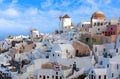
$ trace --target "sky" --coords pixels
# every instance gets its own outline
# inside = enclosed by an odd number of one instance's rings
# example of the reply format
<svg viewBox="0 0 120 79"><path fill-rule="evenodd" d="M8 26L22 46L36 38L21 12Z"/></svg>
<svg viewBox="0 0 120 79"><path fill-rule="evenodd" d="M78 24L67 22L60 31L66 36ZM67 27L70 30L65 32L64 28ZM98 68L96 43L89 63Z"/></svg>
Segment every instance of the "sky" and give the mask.
<svg viewBox="0 0 120 79"><path fill-rule="evenodd" d="M73 24L76 25L80 22L83 21L90 21L90 18L93 13L97 11L102 11L105 15L107 19L109 19L120 16L120 0L0 0L0 39L2 39L10 35L28 35L30 29L37 29L41 32L39 33L49 33L54 31L55 30L60 28L59 23L59 16L63 16L66 14L68 14L72 19Z"/></svg>

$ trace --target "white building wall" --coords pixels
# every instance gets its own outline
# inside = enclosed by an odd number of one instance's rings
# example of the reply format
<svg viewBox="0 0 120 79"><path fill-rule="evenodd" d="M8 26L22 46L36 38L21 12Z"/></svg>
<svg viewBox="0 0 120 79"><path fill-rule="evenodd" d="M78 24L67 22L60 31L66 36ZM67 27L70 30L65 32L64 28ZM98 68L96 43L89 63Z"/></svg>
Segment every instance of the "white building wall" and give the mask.
<svg viewBox="0 0 120 79"><path fill-rule="evenodd" d="M99 79L100 79L99 77L100 75L101 79L105 79L105 78L104 78L106 74L106 78L107 79L111 79L107 77L109 76L107 75L108 73L103 71L103 68L101 72L99 68L98 68L96 71L96 69L91 69L88 76L88 79L92 79L90 76L94 75L93 76L93 79ZM105 70L106 70L106 69L105 68ZM93 73L92 74L92 72L93 72ZM96 78L94 78L94 77L95 77Z"/></svg>
<svg viewBox="0 0 120 79"><path fill-rule="evenodd" d="M93 50L97 56L100 55L104 54L103 53L103 51L105 47L102 45L93 45Z"/></svg>
<svg viewBox="0 0 120 79"><path fill-rule="evenodd" d="M116 79L119 75L119 67L117 70L117 63L110 63L110 68L109 68L111 72L110 75L111 73L111 78L114 79ZM113 73L113 77L112 75Z"/></svg>
<svg viewBox="0 0 120 79"><path fill-rule="evenodd" d="M96 55L103 55L101 54L105 51L103 50L106 49L104 50L108 52L108 50L113 49L114 49L114 47L115 43L111 43L109 44L97 45L93 45L93 51L94 51ZM96 49L97 49L97 50L96 51Z"/></svg>
<svg viewBox="0 0 120 79"><path fill-rule="evenodd" d="M53 52L51 56L54 54L55 54L54 58L55 57L68 58L72 56L73 58L75 55L75 50L71 44L57 44L59 45L55 45L53 48L52 52ZM66 53L67 49L69 53ZM59 53L59 57L58 55Z"/></svg>
<svg viewBox="0 0 120 79"><path fill-rule="evenodd" d="M69 29L69 28L71 25L71 18L63 18L62 21L62 25L63 29Z"/></svg>
<svg viewBox="0 0 120 79"><path fill-rule="evenodd" d="M37 79L44 79L43 77L45 76L45 79L49 79L53 79L52 76L54 76L54 79L57 79L55 78L58 77L58 79L60 79L60 77L63 79L64 79L63 71L55 71L51 69L40 69L37 75ZM49 77L50 78L48 78L48 77Z"/></svg>
<svg viewBox="0 0 120 79"><path fill-rule="evenodd" d="M101 33L104 31L106 31L106 21L103 19L98 20L100 19L92 19L92 28L89 28L89 32L94 33L92 34ZM99 26L98 24L99 22ZM96 24L96 25L95 26L95 24Z"/></svg>
<svg viewBox="0 0 120 79"><path fill-rule="evenodd" d="M100 27L94 26L96 27L89 28L89 32L93 34L102 33L104 31L106 31L106 26L98 26Z"/></svg>
<svg viewBox="0 0 120 79"><path fill-rule="evenodd" d="M104 20L92 19L92 27L98 26L97 23L100 23L101 24L99 25L100 27L102 22L104 27L106 21L103 19ZM95 25L94 26L95 23L97 24Z"/></svg>
<svg viewBox="0 0 120 79"><path fill-rule="evenodd" d="M116 48L120 48L120 35L117 36L116 44Z"/></svg>
<svg viewBox="0 0 120 79"><path fill-rule="evenodd" d="M37 30L33 30L31 34L32 38L40 37L39 36L39 31Z"/></svg>
<svg viewBox="0 0 120 79"><path fill-rule="evenodd" d="M33 64L28 67L27 68L27 72L31 72L38 69L41 69L42 64L49 62L49 59L37 59L33 61ZM41 63L41 61L42 61L42 62Z"/></svg>
<svg viewBox="0 0 120 79"><path fill-rule="evenodd" d="M110 21L112 25L115 25L119 23L119 19L117 18L115 18Z"/></svg>

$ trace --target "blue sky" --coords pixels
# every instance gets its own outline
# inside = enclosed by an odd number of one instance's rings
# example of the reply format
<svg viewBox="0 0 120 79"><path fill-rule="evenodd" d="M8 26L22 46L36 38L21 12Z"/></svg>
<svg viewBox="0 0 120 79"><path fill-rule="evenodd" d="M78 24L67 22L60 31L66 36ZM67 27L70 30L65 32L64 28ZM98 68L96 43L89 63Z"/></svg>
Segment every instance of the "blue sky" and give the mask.
<svg viewBox="0 0 120 79"><path fill-rule="evenodd" d="M113 18L115 17L119 17L120 15L120 0L0 0L0 39L9 35L16 35L25 34L29 34L29 30L33 28L39 29L40 32L44 33L48 33L53 31L59 28L59 21L58 17L61 15L68 14L72 19L73 24L76 25L81 21L89 21L92 14L96 11L101 11L106 15L107 19Z"/></svg>

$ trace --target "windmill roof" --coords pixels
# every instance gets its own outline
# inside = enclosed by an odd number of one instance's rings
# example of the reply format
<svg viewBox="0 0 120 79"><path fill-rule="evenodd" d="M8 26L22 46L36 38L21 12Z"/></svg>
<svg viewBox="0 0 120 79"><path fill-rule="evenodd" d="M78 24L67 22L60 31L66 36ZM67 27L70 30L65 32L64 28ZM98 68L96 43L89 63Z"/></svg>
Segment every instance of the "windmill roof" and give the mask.
<svg viewBox="0 0 120 79"><path fill-rule="evenodd" d="M67 14L62 17L64 18L70 18Z"/></svg>

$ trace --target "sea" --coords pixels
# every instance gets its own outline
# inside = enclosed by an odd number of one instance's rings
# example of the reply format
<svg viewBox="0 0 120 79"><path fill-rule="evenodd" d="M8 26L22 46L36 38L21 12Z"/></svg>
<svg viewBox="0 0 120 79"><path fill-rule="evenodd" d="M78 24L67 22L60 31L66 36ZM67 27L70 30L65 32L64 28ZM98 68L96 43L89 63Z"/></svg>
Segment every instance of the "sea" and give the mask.
<svg viewBox="0 0 120 79"><path fill-rule="evenodd" d="M24 35L28 35L30 34L25 32L19 33L15 33L17 32L13 33L3 32L5 33L0 33L0 41L1 41L8 37L9 36L15 36Z"/></svg>

